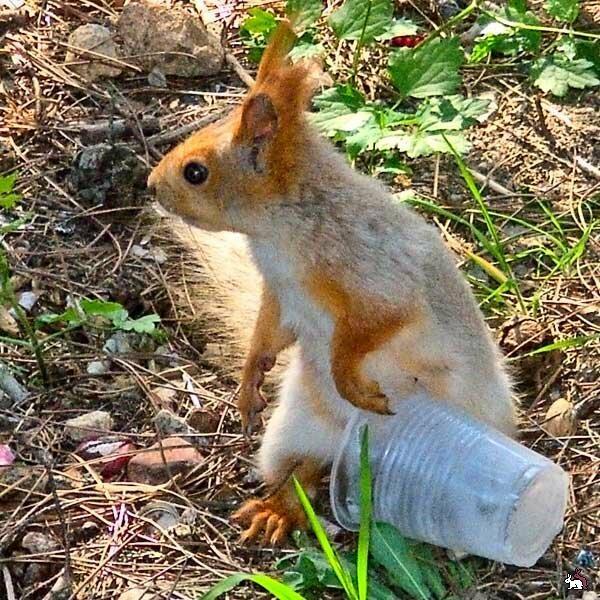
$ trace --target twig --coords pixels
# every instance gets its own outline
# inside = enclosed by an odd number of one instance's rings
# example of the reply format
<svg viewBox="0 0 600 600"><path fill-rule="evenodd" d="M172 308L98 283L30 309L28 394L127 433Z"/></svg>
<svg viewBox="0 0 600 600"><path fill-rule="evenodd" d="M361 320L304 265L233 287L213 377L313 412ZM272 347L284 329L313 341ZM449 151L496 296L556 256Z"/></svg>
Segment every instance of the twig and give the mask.
<svg viewBox="0 0 600 600"><path fill-rule="evenodd" d="M106 139L114 139L132 136L137 128L134 124L124 119L110 121L106 120L93 124L76 124L68 126L68 129L74 131L80 131L80 136L82 143L87 144L97 143ZM144 134L153 134L160 131L160 124L158 118L154 117L140 119L140 125Z"/></svg>
<svg viewBox="0 0 600 600"><path fill-rule="evenodd" d="M226 51L225 57L226 62L230 65L243 83L249 87L253 86L255 82L254 78L253 78L232 53Z"/></svg>
<svg viewBox="0 0 600 600"><path fill-rule="evenodd" d="M216 113L212 113L204 116L186 125L177 128L162 134L158 134L150 137L147 141L149 145L157 146L164 145L174 142L198 129L207 125L221 118L227 112L224 110Z"/></svg>

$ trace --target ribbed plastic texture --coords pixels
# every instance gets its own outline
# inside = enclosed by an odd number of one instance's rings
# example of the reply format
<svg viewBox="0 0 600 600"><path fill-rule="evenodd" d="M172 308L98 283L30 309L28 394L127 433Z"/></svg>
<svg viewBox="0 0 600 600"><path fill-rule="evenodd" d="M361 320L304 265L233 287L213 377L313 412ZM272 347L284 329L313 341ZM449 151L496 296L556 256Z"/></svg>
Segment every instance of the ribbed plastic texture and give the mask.
<svg viewBox="0 0 600 600"><path fill-rule="evenodd" d="M395 415L383 417L359 411L348 425L333 467L330 490L332 508L340 526L357 531L359 520L359 471L360 437L363 426L368 423L373 477L373 508L375 520L393 523L406 537L519 566L532 566L543 554L562 527L567 497L568 475L556 464L458 410L422 395L401 400L394 405Z"/></svg>

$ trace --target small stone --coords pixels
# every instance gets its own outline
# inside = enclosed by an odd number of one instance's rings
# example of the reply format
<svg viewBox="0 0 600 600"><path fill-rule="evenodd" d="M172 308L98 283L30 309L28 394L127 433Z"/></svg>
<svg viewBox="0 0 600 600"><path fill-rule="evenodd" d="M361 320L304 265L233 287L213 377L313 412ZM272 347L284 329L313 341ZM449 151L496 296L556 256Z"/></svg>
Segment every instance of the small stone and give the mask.
<svg viewBox="0 0 600 600"><path fill-rule="evenodd" d="M572 404L567 400L563 398L558 398L549 408L542 424L548 433L556 437L570 436L574 434L577 427L577 423Z"/></svg>
<svg viewBox="0 0 600 600"><path fill-rule="evenodd" d="M42 467L14 463L8 467L0 468L0 489L3 495L3 501L9 497L13 497L25 493L25 491L35 489L36 493L44 492L48 483L46 470Z"/></svg>
<svg viewBox="0 0 600 600"><path fill-rule="evenodd" d="M122 331L118 331L106 341L103 347L104 351L110 354L126 354L131 353L133 349L130 341L131 335Z"/></svg>
<svg viewBox="0 0 600 600"><path fill-rule="evenodd" d="M148 75L147 80L149 85L153 87L162 88L167 88L167 80L165 74L156 66Z"/></svg>
<svg viewBox="0 0 600 600"><path fill-rule="evenodd" d="M107 373L110 367L109 361L93 361L88 364L86 369L87 373L91 375L102 375Z"/></svg>
<svg viewBox="0 0 600 600"><path fill-rule="evenodd" d="M156 68L166 75L176 75L180 77L193 77L213 75L221 70L224 58L224 50L219 40L207 31L199 18L176 5L167 7L154 2L128 2L122 12L118 22L119 34L130 57L128 60L137 64L148 72Z"/></svg>
<svg viewBox="0 0 600 600"><path fill-rule="evenodd" d="M146 450L139 453L129 462L127 470L128 479L135 482L153 485L158 485L166 482L176 475L187 473L201 462L202 456L194 446L181 437L170 437L158 442Z"/></svg>
<svg viewBox="0 0 600 600"><path fill-rule="evenodd" d="M78 196L86 202L93 205L100 204L109 206L124 206L139 205L145 197L146 190L145 181L147 174L146 169L134 152L124 144L114 144L102 143L84 147L75 157L73 167L68 180L69 187L77 192Z"/></svg>
<svg viewBox="0 0 600 600"><path fill-rule="evenodd" d="M26 291L19 294L18 301L19 305L27 312L28 312L33 308L37 301L40 296L34 292L30 291Z"/></svg>
<svg viewBox="0 0 600 600"><path fill-rule="evenodd" d="M220 416L205 409L195 409L190 415L187 420L188 424L196 431L199 433L203 433L208 434L215 433L218 429L220 421Z"/></svg>
<svg viewBox="0 0 600 600"><path fill-rule="evenodd" d="M582 600L598 600L598 594L595 592L591 591L587 591L583 593Z"/></svg>
<svg viewBox="0 0 600 600"><path fill-rule="evenodd" d="M59 548L58 542L53 538L41 532L29 532L22 538L21 546L32 554L46 554Z"/></svg>
<svg viewBox="0 0 600 600"><path fill-rule="evenodd" d="M91 439L112 430L114 425L114 422L110 414L104 411L93 411L68 420L65 424L65 432L69 438L73 441L79 442Z"/></svg>
<svg viewBox="0 0 600 600"><path fill-rule="evenodd" d="M178 508L174 505L170 503L161 501L156 501L144 506L139 513L140 517L155 524L157 526L147 523L146 531L150 535L159 536L164 531L168 531L176 527L181 518Z"/></svg>
<svg viewBox="0 0 600 600"><path fill-rule="evenodd" d="M117 58L119 53L117 44L112 40L113 36L109 29L98 24L87 24L79 27L72 32L68 40L68 45L75 47L68 50L66 56L66 63L73 63L68 66L87 81L91 82L102 77L115 77L121 74L122 70L114 61L108 60L103 61L102 56L109 58ZM77 51L76 47L90 51L89 53Z"/></svg>
<svg viewBox="0 0 600 600"><path fill-rule="evenodd" d="M153 421L158 431L164 436L178 435L193 444L195 443L194 435L198 433L194 429L187 424L185 420L177 416L168 410L162 409L157 413L153 419Z"/></svg>

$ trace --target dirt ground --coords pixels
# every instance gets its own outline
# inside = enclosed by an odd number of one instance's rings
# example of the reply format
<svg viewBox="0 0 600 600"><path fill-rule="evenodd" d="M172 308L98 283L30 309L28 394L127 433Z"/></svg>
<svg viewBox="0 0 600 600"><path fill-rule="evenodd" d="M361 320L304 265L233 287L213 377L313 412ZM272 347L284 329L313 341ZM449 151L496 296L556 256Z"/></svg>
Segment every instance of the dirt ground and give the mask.
<svg viewBox="0 0 600 600"><path fill-rule="evenodd" d="M0 598L67 598L69 594L45 595L70 572L74 597L92 600L115 598L134 583L160 593L162 598L195 598L229 572L272 569L275 559L290 550L238 545L239 530L227 517L242 499L260 491L251 460L259 440L243 438L234 402L236 377L212 367L210 359L224 342L199 321L195 296L201 267L152 208L143 183L150 166L188 131L237 104L247 88L229 64L215 77L188 79L170 77L168 88L150 87L145 74L126 69L121 76L87 84L64 67L68 33L85 22L112 23L121 9L117 1L33 2L24 20L0 22L0 175L17 169L21 201L2 224L21 218L24 224L2 237L15 291L36 294L31 316L64 311L71 297L103 298L121 303L133 318L156 312L167 335L161 340L132 333L124 352L111 355L106 373L89 374L89 362L107 360L103 347L112 333L92 328L74 329L43 344L47 382L29 348L11 342L4 328L0 340L0 359L32 394L24 401L11 406L0 403L0 442L17 449L17 461L29 467L27 474L12 484L0 479ZM596 558L595 566L584 568L594 587L600 585L600 401L598 341L530 356L532 350L570 338L597 335L600 330L600 245L596 228L571 272L544 277L526 259L515 268L524 290L540 292L539 308L523 326L492 305L486 314L510 361L521 399L520 418L524 443L558 462L571 473L570 501L564 530L536 566L525 570L480 560L472 597L508 599L568 597L563 581L586 550ZM600 216L600 96L591 92L572 102L534 98L520 77L484 72L468 78L466 88L492 94L498 107L488 120L469 134L474 146L467 163L486 178L490 208L504 215L540 218L534 199L541 198L569 223L567 237ZM153 416L165 406L184 418L199 407L204 410L207 424L201 448L203 460L189 475L163 487L103 483L91 469L78 466L63 425L68 418L96 410L106 410L114 417L114 433L144 447L157 439ZM420 195L468 216L473 203L449 158L413 160L412 186ZM100 170L87 172L81 162L82 133L104 119L124 119L133 124L134 135L120 140L136 160L109 153ZM157 545L148 537L140 510L157 499L195 510L193 520ZM545 429L544 414L559 397L569 401L577 414L577 427L573 435L556 438ZM511 221L500 219L502 230L515 252L525 251L536 242ZM469 235L444 217L430 215L451 244L469 247ZM31 553L20 546L26 533L51 531L57 545ZM159 132L142 134L136 127L150 117L159 120ZM243 62L244 52L232 30L228 48ZM260 592L243 587L230 598L259 598ZM94 195L110 176L113 180L103 197ZM46 327L39 334L46 337L59 330ZM325 494L319 505L326 511Z"/></svg>

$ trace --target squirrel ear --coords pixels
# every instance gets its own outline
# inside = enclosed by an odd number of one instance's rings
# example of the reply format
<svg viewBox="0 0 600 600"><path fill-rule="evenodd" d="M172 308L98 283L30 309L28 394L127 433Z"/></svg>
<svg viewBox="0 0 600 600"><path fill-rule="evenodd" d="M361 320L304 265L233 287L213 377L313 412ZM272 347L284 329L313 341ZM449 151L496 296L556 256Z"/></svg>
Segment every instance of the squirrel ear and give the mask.
<svg viewBox="0 0 600 600"><path fill-rule="evenodd" d="M259 93L249 98L245 103L242 110L242 114L240 136L243 141L252 145L261 144L272 139L276 132L278 127L278 118L276 110L271 100L267 94Z"/></svg>

